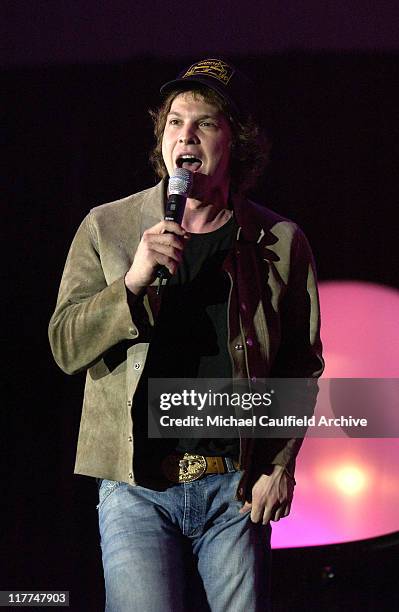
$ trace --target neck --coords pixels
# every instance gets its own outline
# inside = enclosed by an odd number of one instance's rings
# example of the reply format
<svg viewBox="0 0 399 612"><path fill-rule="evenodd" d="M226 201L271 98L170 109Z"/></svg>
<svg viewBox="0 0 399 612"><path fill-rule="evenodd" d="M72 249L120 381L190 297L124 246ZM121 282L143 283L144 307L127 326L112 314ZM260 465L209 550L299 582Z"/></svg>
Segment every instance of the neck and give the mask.
<svg viewBox="0 0 399 612"><path fill-rule="evenodd" d="M196 200L187 200L184 216L182 221L182 225L185 230L192 233L208 233L216 230L227 222L232 217L232 211L228 210L227 207L219 208L214 207L212 204L205 205L201 202L201 206L195 206Z"/></svg>
<svg viewBox="0 0 399 612"><path fill-rule="evenodd" d="M228 210L229 196L229 187L227 184L224 188L220 188L212 192L208 197L198 198L188 198L186 204L182 225L187 231L195 233L205 233L213 231L219 228L231 218L232 212Z"/></svg>

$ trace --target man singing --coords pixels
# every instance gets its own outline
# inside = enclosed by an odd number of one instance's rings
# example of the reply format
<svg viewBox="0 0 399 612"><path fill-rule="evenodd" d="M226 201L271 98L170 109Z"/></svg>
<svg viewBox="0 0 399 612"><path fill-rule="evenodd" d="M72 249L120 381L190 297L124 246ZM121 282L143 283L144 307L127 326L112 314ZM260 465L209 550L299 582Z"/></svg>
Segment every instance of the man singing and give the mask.
<svg viewBox="0 0 399 612"><path fill-rule="evenodd" d="M110 612L181 612L185 611L246 612L270 610L270 522L288 516L293 496L295 459L302 441L296 438L260 439L243 438L155 440L147 436L147 382L149 378L238 378L250 381L270 377L317 378L323 370L316 279L312 256L307 240L297 225L244 197L264 167L267 150L252 112L253 84L235 67L219 58L197 61L161 88L162 104L154 116L156 145L151 157L160 181L156 186L117 201L92 209L83 221L71 245L49 331L52 352L61 369L70 374L87 369L87 375L75 471L99 479L99 522L106 591L106 609ZM178 168L188 169L194 176L181 224L164 220L169 178ZM158 273L161 266L169 272L167 282L157 296Z"/></svg>

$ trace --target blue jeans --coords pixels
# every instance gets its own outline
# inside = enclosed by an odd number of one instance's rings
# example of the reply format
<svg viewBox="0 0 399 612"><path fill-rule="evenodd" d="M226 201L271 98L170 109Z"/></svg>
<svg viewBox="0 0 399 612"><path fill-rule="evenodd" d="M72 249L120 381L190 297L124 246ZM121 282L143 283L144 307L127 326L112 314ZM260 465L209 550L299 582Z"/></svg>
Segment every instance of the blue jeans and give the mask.
<svg viewBox="0 0 399 612"><path fill-rule="evenodd" d="M106 612L182 612L186 611L239 612L269 612L270 546L271 525L253 524L250 519L250 513L240 514L241 502L234 499L241 472L221 474L209 475L193 482L173 485L163 491L106 480L102 481L99 493L99 523L106 590Z"/></svg>

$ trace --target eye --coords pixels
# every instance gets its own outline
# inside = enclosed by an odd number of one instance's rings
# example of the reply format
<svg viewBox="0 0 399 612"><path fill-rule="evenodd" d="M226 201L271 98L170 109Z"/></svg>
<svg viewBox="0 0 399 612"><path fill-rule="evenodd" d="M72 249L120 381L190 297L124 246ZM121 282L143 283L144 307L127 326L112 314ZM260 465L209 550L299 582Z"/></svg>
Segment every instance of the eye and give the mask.
<svg viewBox="0 0 399 612"><path fill-rule="evenodd" d="M210 127L215 128L217 127L216 123L208 120L204 121L202 121L200 122L200 126L206 127Z"/></svg>
<svg viewBox="0 0 399 612"><path fill-rule="evenodd" d="M180 121L180 120L176 118L172 118L168 120L168 125L179 125Z"/></svg>

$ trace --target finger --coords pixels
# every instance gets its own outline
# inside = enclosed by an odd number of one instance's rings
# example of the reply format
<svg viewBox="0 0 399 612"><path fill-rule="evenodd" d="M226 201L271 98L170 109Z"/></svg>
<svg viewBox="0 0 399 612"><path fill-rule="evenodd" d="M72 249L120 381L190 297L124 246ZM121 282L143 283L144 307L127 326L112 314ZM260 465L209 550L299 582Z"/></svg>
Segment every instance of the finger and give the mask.
<svg viewBox="0 0 399 612"><path fill-rule="evenodd" d="M174 234L182 236L188 233L177 223L172 221L167 221L163 220L158 223L144 232L145 233L147 232L153 234L162 234L166 232L174 233Z"/></svg>
<svg viewBox="0 0 399 612"><path fill-rule="evenodd" d="M150 243L155 244L162 244L176 248L182 250L185 246L183 237L174 235L173 233L156 234L150 235Z"/></svg>
<svg viewBox="0 0 399 612"><path fill-rule="evenodd" d="M156 264L166 267L173 276L178 268L179 262L180 261L176 261L170 257L161 253L158 253L154 251L155 252L153 252Z"/></svg>
<svg viewBox="0 0 399 612"><path fill-rule="evenodd" d="M182 236L188 234L188 232L177 223L172 221L163 221L165 229L164 231L173 233Z"/></svg>
<svg viewBox="0 0 399 612"><path fill-rule="evenodd" d="M284 512L283 516L286 517L290 514L291 506L291 504L287 504L287 505Z"/></svg>
<svg viewBox="0 0 399 612"><path fill-rule="evenodd" d="M274 516L272 519L273 521L278 522L284 515L285 507L282 507L282 506L278 508L277 509L274 514Z"/></svg>
<svg viewBox="0 0 399 612"><path fill-rule="evenodd" d="M167 247L171 247L182 251L185 245L183 238L182 238L170 233L166 233L164 234L149 234L143 235L143 241L147 248L153 248L158 245L162 245Z"/></svg>
<svg viewBox="0 0 399 612"><path fill-rule="evenodd" d="M251 521L254 523L258 523L262 518L262 508L260 505L253 502L252 506L251 515Z"/></svg>
<svg viewBox="0 0 399 612"><path fill-rule="evenodd" d="M273 510L273 508L266 506L265 506L262 519L262 524L265 525L269 523L270 522Z"/></svg>
<svg viewBox="0 0 399 612"><path fill-rule="evenodd" d="M241 509L238 511L241 513L245 513L251 510L252 506L252 504L248 502L245 502L245 503Z"/></svg>
<svg viewBox="0 0 399 612"><path fill-rule="evenodd" d="M160 244L153 244L149 252L156 260L159 264L158 257L160 255L165 256L178 263L182 261L183 256L182 251L166 245Z"/></svg>

